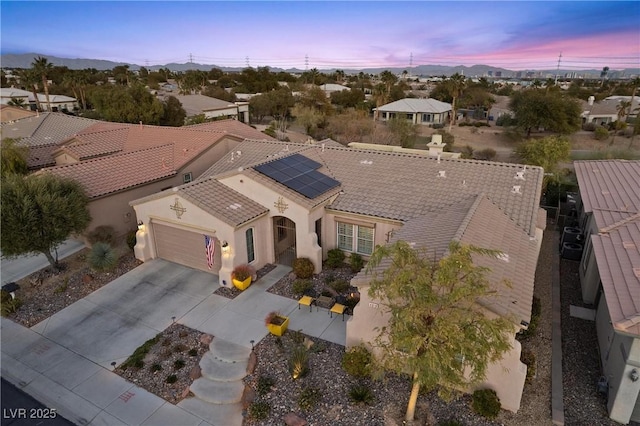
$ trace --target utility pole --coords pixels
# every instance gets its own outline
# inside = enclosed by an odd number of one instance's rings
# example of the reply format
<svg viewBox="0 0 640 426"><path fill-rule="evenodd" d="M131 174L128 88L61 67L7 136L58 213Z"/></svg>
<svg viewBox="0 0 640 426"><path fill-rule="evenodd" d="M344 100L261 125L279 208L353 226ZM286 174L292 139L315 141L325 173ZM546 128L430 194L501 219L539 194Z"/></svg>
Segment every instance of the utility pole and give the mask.
<svg viewBox="0 0 640 426"><path fill-rule="evenodd" d="M193 56L190 52L189 57L189 63L193 63Z"/></svg>
<svg viewBox="0 0 640 426"><path fill-rule="evenodd" d="M411 79L412 75L413 58L413 53L411 52L410 57L409 72L409 76Z"/></svg>
<svg viewBox="0 0 640 426"><path fill-rule="evenodd" d="M561 62L562 54L561 51L559 55L557 69L555 77L554 85L557 85L558 76L560 64Z"/></svg>

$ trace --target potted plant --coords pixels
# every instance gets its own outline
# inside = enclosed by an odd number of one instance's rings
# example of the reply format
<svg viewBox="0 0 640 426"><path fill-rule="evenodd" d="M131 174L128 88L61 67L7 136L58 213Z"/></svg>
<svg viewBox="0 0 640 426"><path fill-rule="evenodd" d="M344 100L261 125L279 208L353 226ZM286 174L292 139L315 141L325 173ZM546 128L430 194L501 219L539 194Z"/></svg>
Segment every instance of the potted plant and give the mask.
<svg viewBox="0 0 640 426"><path fill-rule="evenodd" d="M231 275L234 286L240 290L244 290L250 286L254 272L252 267L247 264L243 264L235 267L233 270Z"/></svg>
<svg viewBox="0 0 640 426"><path fill-rule="evenodd" d="M266 316L265 320L265 324L271 334L278 336L282 336L287 329L289 322L289 318L283 315L276 311L272 311Z"/></svg>

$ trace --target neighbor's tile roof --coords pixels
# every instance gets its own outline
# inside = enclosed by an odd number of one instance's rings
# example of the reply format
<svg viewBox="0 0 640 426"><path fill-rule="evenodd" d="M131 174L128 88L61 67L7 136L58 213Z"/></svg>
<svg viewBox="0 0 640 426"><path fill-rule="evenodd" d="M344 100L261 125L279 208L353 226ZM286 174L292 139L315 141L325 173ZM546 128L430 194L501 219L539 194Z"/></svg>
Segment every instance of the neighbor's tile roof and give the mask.
<svg viewBox="0 0 640 426"><path fill-rule="evenodd" d="M40 173L51 173L56 175L73 179L81 184L90 198L95 198L125 189L130 188L169 177L177 174L173 162L173 154L174 148L171 144L167 144L137 151L117 154L72 164L45 169Z"/></svg>
<svg viewBox="0 0 640 426"><path fill-rule="evenodd" d="M28 117L32 117L37 115L37 113L33 111L27 110L23 108L12 106L10 105L0 104L0 122L5 123L22 119Z"/></svg>
<svg viewBox="0 0 640 426"><path fill-rule="evenodd" d="M590 236L595 258L609 313L615 329L640 336L640 161L607 160L605 161L578 161L574 162L581 197L585 212L593 214L599 232Z"/></svg>
<svg viewBox="0 0 640 426"><path fill-rule="evenodd" d="M409 98L405 98L382 106L377 109L378 111L393 112L422 113L442 113L453 110L451 104L439 101L431 98L425 99Z"/></svg>
<svg viewBox="0 0 640 426"><path fill-rule="evenodd" d="M206 111L218 110L237 107L234 103L203 95L197 94L192 95L172 95L179 100L189 117L195 115L201 114Z"/></svg>
<svg viewBox="0 0 640 426"><path fill-rule="evenodd" d="M277 140L250 126L243 123L237 120L231 119L226 120L219 120L195 125L185 126L182 128L222 132L235 135L245 139L265 140L272 141Z"/></svg>
<svg viewBox="0 0 640 426"><path fill-rule="evenodd" d="M630 102L630 97L611 97L594 103L593 105L589 105L588 101L581 101L583 115L597 116L602 115L612 115L617 116L618 112L618 107L621 101L625 100ZM634 111L640 104L640 97L635 97L630 111Z"/></svg>

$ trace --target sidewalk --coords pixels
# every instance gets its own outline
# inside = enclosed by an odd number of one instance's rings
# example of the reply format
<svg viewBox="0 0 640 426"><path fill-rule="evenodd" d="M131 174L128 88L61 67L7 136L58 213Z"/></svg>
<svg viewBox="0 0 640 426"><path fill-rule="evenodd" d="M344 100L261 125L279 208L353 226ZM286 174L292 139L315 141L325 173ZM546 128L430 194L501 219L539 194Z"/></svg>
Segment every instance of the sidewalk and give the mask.
<svg viewBox="0 0 640 426"><path fill-rule="evenodd" d="M205 426L210 424L197 414L172 404L124 379L102 366L35 331L17 324L3 317L0 323L2 332L1 365L2 377L26 392L74 423L84 425L147 425L160 426L191 425ZM232 300L213 294L175 321L219 338L250 348L252 344L257 344L267 333L263 319L269 311L277 310L290 317L290 330L301 330L307 334L344 345L346 337L346 323L341 316L330 317L325 310L298 309L297 301L265 292L268 288L289 272L290 268L279 266Z"/></svg>

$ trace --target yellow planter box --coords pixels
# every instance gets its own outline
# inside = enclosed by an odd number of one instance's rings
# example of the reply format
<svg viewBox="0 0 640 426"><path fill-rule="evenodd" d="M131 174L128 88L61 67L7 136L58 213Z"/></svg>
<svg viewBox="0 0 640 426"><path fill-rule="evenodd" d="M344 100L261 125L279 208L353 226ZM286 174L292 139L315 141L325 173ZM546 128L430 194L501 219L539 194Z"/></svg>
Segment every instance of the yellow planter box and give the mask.
<svg viewBox="0 0 640 426"><path fill-rule="evenodd" d="M237 279L233 278L232 281L235 287L242 291L249 287L251 283L253 277L249 277L243 281L235 280Z"/></svg>
<svg viewBox="0 0 640 426"><path fill-rule="evenodd" d="M282 324L272 324L274 323L267 324L267 327L270 333L277 336L281 336L284 334L288 327L289 322L289 318L287 317L280 317L280 316L275 318L282 320Z"/></svg>

